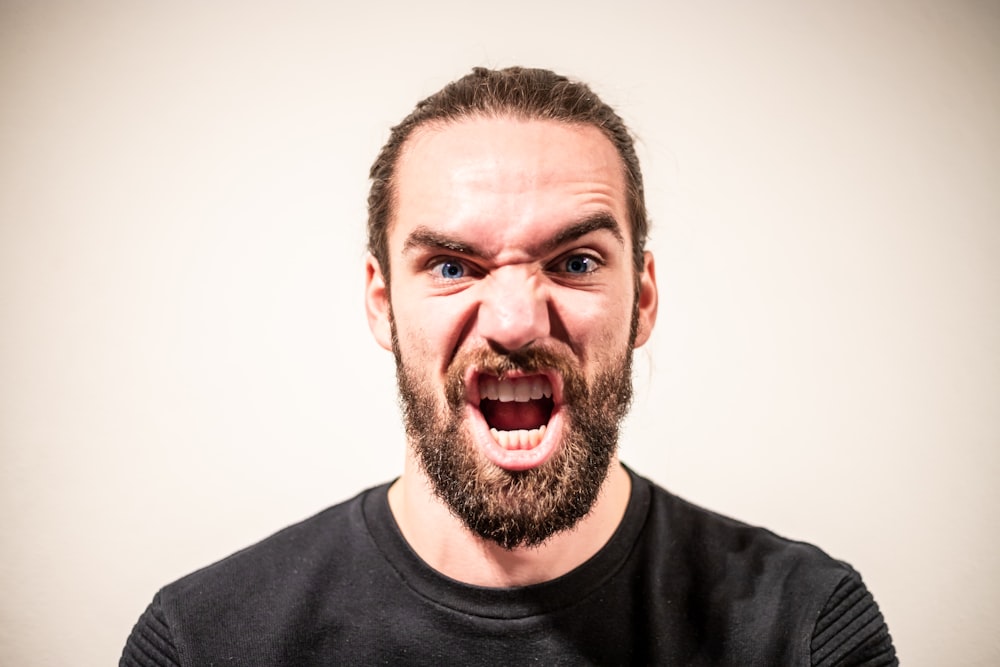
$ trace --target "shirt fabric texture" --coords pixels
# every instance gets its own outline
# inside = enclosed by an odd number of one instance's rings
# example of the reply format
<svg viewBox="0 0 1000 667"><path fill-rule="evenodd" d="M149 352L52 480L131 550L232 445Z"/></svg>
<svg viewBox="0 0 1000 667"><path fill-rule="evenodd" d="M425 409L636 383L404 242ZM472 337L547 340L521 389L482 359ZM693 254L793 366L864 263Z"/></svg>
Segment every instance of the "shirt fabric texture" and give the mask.
<svg viewBox="0 0 1000 667"><path fill-rule="evenodd" d="M891 639L878 607L855 570L811 545L790 540L694 506L631 472L632 491L625 517L610 541L586 563L557 579L535 585L503 589L469 586L431 570L408 546L392 516L387 499L388 484L376 487L161 589L140 618L125 646L120 667L375 665L822 665L898 665Z"/></svg>

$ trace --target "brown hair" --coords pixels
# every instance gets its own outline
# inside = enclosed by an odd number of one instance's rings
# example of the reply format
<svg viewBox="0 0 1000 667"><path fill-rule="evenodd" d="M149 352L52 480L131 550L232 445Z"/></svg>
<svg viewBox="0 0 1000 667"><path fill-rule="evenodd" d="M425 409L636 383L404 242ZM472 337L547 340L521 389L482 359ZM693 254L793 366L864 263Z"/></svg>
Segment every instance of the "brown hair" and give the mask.
<svg viewBox="0 0 1000 667"><path fill-rule="evenodd" d="M548 70L517 67L495 70L477 67L469 74L451 83L416 105L415 109L391 130L389 139L379 153L370 170L371 187L368 199L368 248L378 262L388 284L389 277L388 230L392 216L394 195L393 178L402 148L415 129L428 123L453 121L474 116L511 116L524 119L553 120L596 126L616 147L624 165L631 228L633 260L638 280L644 266L643 255L648 229L641 172L631 136L622 119L587 86Z"/></svg>

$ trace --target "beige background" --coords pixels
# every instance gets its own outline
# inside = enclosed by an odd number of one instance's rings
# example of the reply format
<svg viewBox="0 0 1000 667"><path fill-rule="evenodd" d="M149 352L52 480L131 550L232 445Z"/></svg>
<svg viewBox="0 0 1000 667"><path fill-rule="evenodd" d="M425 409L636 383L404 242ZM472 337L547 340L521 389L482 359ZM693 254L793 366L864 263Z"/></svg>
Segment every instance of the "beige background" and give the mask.
<svg viewBox="0 0 1000 667"><path fill-rule="evenodd" d="M658 330L637 364L638 399L623 442L624 460L691 501L817 544L861 570L882 607L906 665L1000 665L999 489L1000 452L1000 4L994 1L690 2L402 2L32 2L0 2L0 665L113 665L133 623L159 586L399 472L403 456L390 357L373 343L364 324L361 290L367 168L391 126L421 97L476 64L548 66L590 81L634 126L645 168L662 300Z"/></svg>

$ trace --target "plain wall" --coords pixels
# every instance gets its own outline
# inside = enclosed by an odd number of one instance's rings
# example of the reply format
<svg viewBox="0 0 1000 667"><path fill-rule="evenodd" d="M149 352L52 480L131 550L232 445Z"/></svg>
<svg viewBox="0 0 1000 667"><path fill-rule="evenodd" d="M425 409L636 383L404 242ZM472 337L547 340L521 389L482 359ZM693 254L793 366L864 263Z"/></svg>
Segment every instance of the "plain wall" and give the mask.
<svg viewBox="0 0 1000 667"><path fill-rule="evenodd" d="M389 130L421 98L475 65L541 65L584 79L621 112L638 137L651 211L661 304L654 339L637 354L637 398L623 438L623 459L638 471L696 503L819 545L860 569L882 608L905 665L1000 664L1000 525L1000 3L983 1L711 2L365 2L3 2L0 9L0 665L113 665L135 620L160 586L401 471L403 452L391 357L372 342L363 315L362 290L367 169Z"/></svg>

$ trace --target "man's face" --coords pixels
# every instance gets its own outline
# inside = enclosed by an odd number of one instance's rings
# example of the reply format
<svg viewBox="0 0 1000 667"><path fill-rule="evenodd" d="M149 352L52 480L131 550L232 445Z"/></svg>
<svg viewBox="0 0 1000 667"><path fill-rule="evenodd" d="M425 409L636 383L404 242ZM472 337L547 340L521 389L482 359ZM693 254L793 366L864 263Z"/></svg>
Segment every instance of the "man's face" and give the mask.
<svg viewBox="0 0 1000 667"><path fill-rule="evenodd" d="M536 544L573 525L589 511L614 460L619 424L631 399L631 348L646 341L655 318L656 296L650 255L638 283L631 262L631 242L622 164L612 144L596 128L549 121L474 118L443 126L419 128L407 142L397 167L395 212L388 239L392 278L391 295L374 260L369 260L367 295L370 323L381 345L394 350L409 442L434 490L474 533L509 548Z"/></svg>

